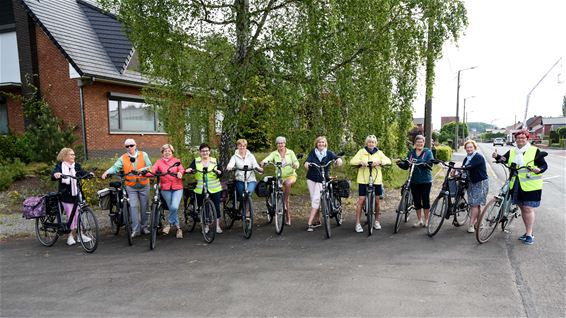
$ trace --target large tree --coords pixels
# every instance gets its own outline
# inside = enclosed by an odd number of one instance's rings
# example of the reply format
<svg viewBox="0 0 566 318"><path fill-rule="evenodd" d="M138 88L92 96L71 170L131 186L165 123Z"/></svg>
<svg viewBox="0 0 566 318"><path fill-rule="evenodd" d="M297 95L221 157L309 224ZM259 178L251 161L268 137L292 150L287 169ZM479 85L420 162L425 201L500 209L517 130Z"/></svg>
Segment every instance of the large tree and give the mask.
<svg viewBox="0 0 566 318"><path fill-rule="evenodd" d="M315 134L327 134L333 147L358 144L369 134L376 134L382 141L381 145L389 150L402 150L410 124L418 71L423 59L427 27L424 22L432 15L440 26L451 22L443 17L452 15L457 20L465 19L465 10L453 11L453 5L436 6L437 2L461 5L457 0L435 1L435 10L428 10L429 1L399 0L254 0L102 0L107 8L118 14L137 50L143 71L155 84L144 92L162 109L178 105L163 116L167 133L179 136L173 140L179 144L185 131L179 130L188 119L183 114L205 113L201 117L206 121L219 110L224 114L221 155L225 164L233 142L238 135L239 122L254 123L249 117L257 116L259 106L274 115L264 117L269 121L269 136L281 134L288 136L291 144L299 149L309 147ZM192 96L189 102L186 97L189 92ZM446 37L438 36L440 43Z"/></svg>

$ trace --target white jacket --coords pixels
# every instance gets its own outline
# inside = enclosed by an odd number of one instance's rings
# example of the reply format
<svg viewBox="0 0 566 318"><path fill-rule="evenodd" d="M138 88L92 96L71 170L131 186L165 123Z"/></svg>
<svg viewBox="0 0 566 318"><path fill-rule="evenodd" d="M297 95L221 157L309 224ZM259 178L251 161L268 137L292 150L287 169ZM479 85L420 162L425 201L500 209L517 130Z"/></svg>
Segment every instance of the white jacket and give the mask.
<svg viewBox="0 0 566 318"><path fill-rule="evenodd" d="M250 169L254 169L259 168L259 166L256 160L254 155L248 150L246 150L246 154L244 158L240 156L238 150L236 150L234 155L231 158L227 166L227 170L231 170L237 168L243 169L246 164ZM244 171L235 171L235 180L244 182ZM248 178L248 182L257 181L255 176L255 172L247 172Z"/></svg>

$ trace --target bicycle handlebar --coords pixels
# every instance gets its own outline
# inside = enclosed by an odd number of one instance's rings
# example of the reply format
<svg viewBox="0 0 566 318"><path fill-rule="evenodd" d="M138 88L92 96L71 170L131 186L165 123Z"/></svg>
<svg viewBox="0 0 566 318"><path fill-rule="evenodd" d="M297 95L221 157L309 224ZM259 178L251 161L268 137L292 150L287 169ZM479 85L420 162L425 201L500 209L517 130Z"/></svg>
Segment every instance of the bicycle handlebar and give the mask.
<svg viewBox="0 0 566 318"><path fill-rule="evenodd" d="M63 174L61 174L61 179L66 178L70 178L78 180L89 179L96 178L96 175L95 177L94 172L90 172L82 176L75 176Z"/></svg>
<svg viewBox="0 0 566 318"><path fill-rule="evenodd" d="M447 167L449 167L456 170L467 170L463 167L455 167L455 163L451 161L447 163L444 161L440 159L435 159L431 161L431 163L436 164L440 163L441 164Z"/></svg>

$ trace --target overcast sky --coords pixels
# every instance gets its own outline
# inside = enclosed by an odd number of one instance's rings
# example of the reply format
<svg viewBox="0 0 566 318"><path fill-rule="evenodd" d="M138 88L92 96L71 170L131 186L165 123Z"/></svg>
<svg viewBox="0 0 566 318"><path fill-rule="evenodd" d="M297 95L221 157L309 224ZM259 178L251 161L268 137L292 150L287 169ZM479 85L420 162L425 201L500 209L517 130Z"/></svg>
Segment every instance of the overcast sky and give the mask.
<svg viewBox="0 0 566 318"><path fill-rule="evenodd" d="M437 62L432 114L433 128L440 129L440 116L456 116L456 91L458 70L476 66L478 68L461 72L460 87L460 119L462 119L464 98L474 96L466 100L469 121L478 121L495 124L500 127L511 125L515 119L523 121L527 94L561 56L563 60L556 66L532 93L529 104L528 117L539 115L546 117L562 116L562 99L566 92L566 9L566 0L540 0L536 1L518 0L465 0L468 13L469 25L457 46L451 43L446 45L443 51L443 58ZM422 80L414 107L414 117L424 117L424 84Z"/></svg>

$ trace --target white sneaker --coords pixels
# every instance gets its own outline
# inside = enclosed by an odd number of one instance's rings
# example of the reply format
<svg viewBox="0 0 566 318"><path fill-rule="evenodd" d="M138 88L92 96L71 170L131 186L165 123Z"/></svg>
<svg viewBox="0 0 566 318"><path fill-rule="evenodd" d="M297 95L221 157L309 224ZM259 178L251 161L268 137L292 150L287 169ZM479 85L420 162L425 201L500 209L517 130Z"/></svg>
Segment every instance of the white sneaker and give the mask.
<svg viewBox="0 0 566 318"><path fill-rule="evenodd" d="M355 230L358 233L363 233L363 229L361 225L361 224L358 223L357 225L356 223Z"/></svg>
<svg viewBox="0 0 566 318"><path fill-rule="evenodd" d="M475 231L474 225L470 225L467 230L468 233L474 233Z"/></svg>
<svg viewBox="0 0 566 318"><path fill-rule="evenodd" d="M138 232L132 232L131 234L131 238L133 238L140 235L139 234Z"/></svg>
<svg viewBox="0 0 566 318"><path fill-rule="evenodd" d="M67 245L71 246L76 244L76 242L72 235L69 235L67 241Z"/></svg>
<svg viewBox="0 0 566 318"><path fill-rule="evenodd" d="M374 225L374 229L377 230L381 230L381 226L379 221L375 221Z"/></svg>
<svg viewBox="0 0 566 318"><path fill-rule="evenodd" d="M150 228L145 227L142 229L142 233L146 235L151 233L152 232L148 229Z"/></svg>
<svg viewBox="0 0 566 318"><path fill-rule="evenodd" d="M415 228L419 227L424 226L424 224L422 220L416 220L418 221L414 223L412 227Z"/></svg>
<svg viewBox="0 0 566 318"><path fill-rule="evenodd" d="M209 227L207 224L204 229L204 232L207 233L209 232Z"/></svg>
<svg viewBox="0 0 566 318"><path fill-rule="evenodd" d="M169 224L165 226L162 230L162 234L164 235L168 235L170 231L171 227Z"/></svg>
<svg viewBox="0 0 566 318"><path fill-rule="evenodd" d="M81 238L82 242L86 243L91 241L92 239L90 237L86 236L83 234L81 234Z"/></svg>
<svg viewBox="0 0 566 318"><path fill-rule="evenodd" d="M216 231L217 234L222 234L223 232L221 228L222 227L217 226Z"/></svg>

